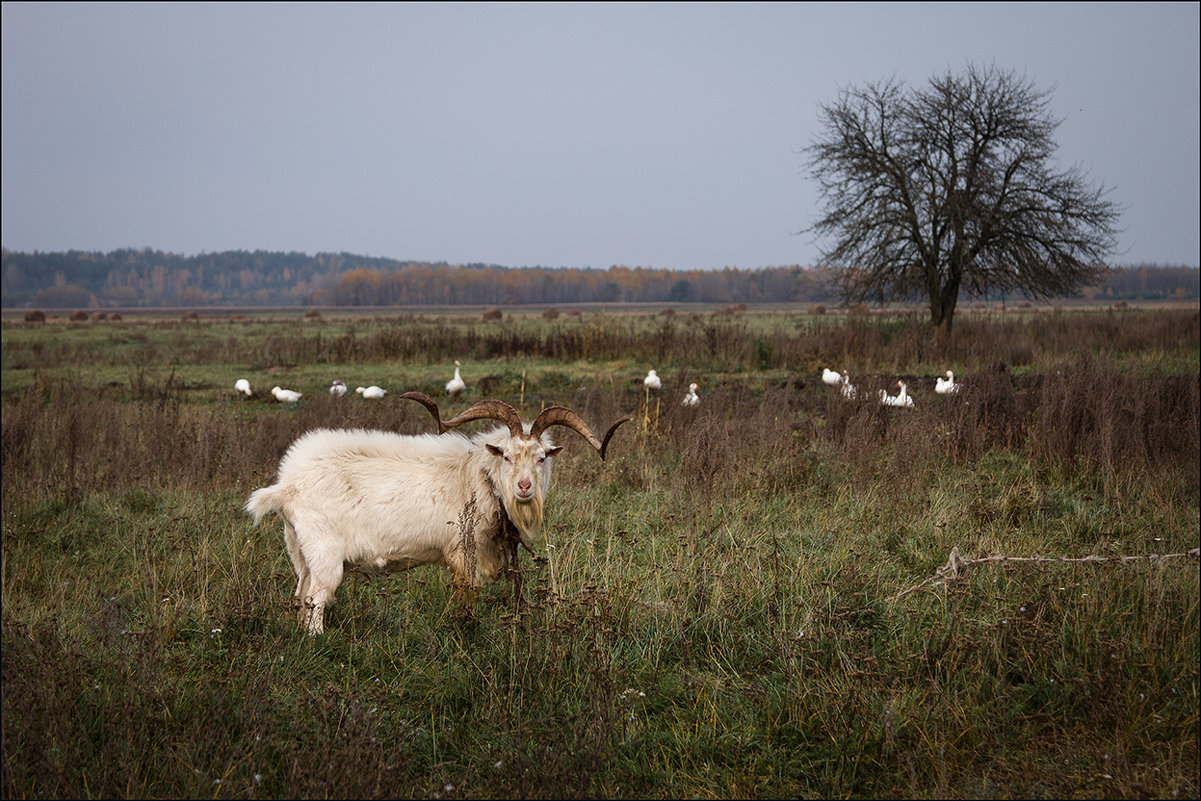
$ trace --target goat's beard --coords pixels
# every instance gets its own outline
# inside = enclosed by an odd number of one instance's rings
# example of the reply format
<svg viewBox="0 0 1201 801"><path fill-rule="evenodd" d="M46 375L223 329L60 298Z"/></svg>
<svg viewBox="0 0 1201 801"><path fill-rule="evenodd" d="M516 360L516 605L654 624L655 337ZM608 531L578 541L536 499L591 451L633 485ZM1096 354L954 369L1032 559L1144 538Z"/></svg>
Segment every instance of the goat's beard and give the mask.
<svg viewBox="0 0 1201 801"><path fill-rule="evenodd" d="M543 498L536 494L530 500L522 502L511 496L505 506L510 519L517 529L525 546L532 551L532 539L540 530L543 519Z"/></svg>

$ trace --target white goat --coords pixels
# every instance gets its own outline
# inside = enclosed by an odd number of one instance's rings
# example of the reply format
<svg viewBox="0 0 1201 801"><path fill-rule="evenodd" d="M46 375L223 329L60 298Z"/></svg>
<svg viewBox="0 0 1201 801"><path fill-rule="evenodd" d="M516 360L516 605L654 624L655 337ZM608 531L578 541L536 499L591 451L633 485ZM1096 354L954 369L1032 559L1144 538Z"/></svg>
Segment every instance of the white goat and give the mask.
<svg viewBox="0 0 1201 801"><path fill-rule="evenodd" d="M438 423L439 435L403 435L382 431L318 429L297 438L280 463L277 483L253 492L244 508L259 522L264 515L277 511L283 519L286 547L298 578L294 598L310 635L323 632L323 608L330 603L346 569L381 574L436 563L450 569L459 592L467 592L516 565L518 543L532 551L531 539L541 528L545 495L550 482L550 459L563 449L554 445L546 429L555 425L571 428L588 440L603 460L612 433L630 417L616 421L600 441L577 414L559 405L546 408L530 423L523 424L515 408L498 400L481 401L451 420L442 422L436 404L422 393L410 392L400 396L423 403ZM469 437L447 429L475 419L495 419L505 423Z"/></svg>

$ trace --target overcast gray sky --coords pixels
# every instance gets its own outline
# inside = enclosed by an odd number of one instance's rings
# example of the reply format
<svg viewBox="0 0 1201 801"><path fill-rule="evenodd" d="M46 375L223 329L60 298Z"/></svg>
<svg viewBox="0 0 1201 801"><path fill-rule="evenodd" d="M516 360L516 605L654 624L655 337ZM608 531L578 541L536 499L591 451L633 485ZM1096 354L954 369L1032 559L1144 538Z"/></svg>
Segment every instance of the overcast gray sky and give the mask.
<svg viewBox="0 0 1201 801"><path fill-rule="evenodd" d="M15 251L148 247L187 255L231 249L353 253L416 260L559 267L746 268L815 263L822 245L798 233L820 210L800 152L817 135L817 104L834 100L841 88L895 75L915 84L970 62L1016 70L1052 92L1062 163L1082 167L1124 207L1121 263L1200 263L1199 3L575 4L72 4L2 3L2 245Z"/></svg>

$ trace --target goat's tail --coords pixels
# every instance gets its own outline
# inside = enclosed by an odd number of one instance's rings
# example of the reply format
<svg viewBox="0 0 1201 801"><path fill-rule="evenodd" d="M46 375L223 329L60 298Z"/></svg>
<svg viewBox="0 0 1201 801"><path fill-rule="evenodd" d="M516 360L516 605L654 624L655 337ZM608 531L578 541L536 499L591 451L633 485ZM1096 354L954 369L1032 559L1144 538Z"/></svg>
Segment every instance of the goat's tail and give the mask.
<svg viewBox="0 0 1201 801"><path fill-rule="evenodd" d="M282 511L284 507L285 495L284 488L280 483L254 491L250 496L244 508L247 513L253 515L255 524L259 523L264 516L272 512Z"/></svg>

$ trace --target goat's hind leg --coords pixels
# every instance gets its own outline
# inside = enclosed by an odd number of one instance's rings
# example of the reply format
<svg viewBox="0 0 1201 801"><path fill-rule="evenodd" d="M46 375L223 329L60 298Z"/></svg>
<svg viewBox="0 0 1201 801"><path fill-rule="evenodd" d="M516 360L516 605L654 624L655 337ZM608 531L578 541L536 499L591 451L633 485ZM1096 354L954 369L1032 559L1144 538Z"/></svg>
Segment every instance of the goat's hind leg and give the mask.
<svg viewBox="0 0 1201 801"><path fill-rule="evenodd" d="M288 554L298 579L295 589L292 604L294 611L307 617L305 610L305 599L309 592L311 576L308 566L301 551L295 530L290 522L285 521L284 526L285 541Z"/></svg>
<svg viewBox="0 0 1201 801"><path fill-rule="evenodd" d="M304 593L300 598L303 605L303 617L307 632L312 635L323 633L323 618L324 608L332 602L336 590L342 580L344 572L344 555L340 550L330 547L312 546L302 554L308 569L308 583ZM317 542L330 542L318 536Z"/></svg>
<svg viewBox="0 0 1201 801"><path fill-rule="evenodd" d="M331 603L335 592L342 580L344 567L342 553L335 547L322 547L318 544L333 542L333 532L323 533L319 524L308 520L300 520L299 524L304 532L307 548L302 546L296 525L291 521L285 521L285 540L290 558L298 578L293 603L299 614L301 622L308 634L313 635L323 633L324 608Z"/></svg>

